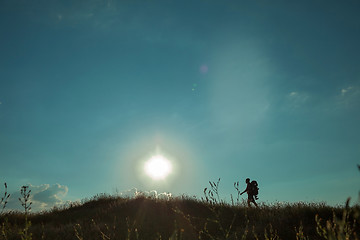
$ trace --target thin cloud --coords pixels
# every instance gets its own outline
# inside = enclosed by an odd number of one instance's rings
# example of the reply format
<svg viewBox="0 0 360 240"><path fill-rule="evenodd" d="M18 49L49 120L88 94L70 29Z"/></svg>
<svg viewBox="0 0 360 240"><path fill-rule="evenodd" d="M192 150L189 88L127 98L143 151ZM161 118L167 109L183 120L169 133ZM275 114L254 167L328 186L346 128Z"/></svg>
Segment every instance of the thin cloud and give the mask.
<svg viewBox="0 0 360 240"><path fill-rule="evenodd" d="M298 93L296 92L292 92L288 95L291 97L294 97L298 95Z"/></svg>
<svg viewBox="0 0 360 240"><path fill-rule="evenodd" d="M223 131L229 131L234 132L234 130L247 129L251 126L256 126L265 120L270 109L270 91L271 87L268 80L273 72L272 64L267 56L260 50L260 46L256 42L244 39L241 43L231 44L219 50L215 53L217 57L215 61L211 63L212 67L212 72L208 80L210 101L209 102L209 108L211 109L212 121L217 125L216 129L223 129Z"/></svg>
<svg viewBox="0 0 360 240"><path fill-rule="evenodd" d="M288 101L292 107L299 107L306 103L309 99L309 95L306 93L294 91L292 91L287 95Z"/></svg>
<svg viewBox="0 0 360 240"><path fill-rule="evenodd" d="M338 96L338 104L340 104L340 106L348 108L357 107L360 101L360 88L357 86L348 86L350 87L343 88L340 90L340 94Z"/></svg>
<svg viewBox="0 0 360 240"><path fill-rule="evenodd" d="M348 87L343 89L341 89L341 95L344 96L350 91L354 88L351 86Z"/></svg>

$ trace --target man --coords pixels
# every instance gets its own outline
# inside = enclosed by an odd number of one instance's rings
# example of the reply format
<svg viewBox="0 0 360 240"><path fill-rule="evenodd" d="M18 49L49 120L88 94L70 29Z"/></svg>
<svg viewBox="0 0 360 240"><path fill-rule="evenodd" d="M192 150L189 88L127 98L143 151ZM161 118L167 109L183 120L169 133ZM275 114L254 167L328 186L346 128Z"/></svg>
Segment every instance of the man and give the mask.
<svg viewBox="0 0 360 240"><path fill-rule="evenodd" d="M247 192L248 196L248 201L247 199L248 207L251 207L250 203L252 202L257 208L258 206L256 202L255 203L254 195L252 191L252 187L250 181L249 177L248 179L247 177L246 182L247 186L245 190L241 193L239 194L241 195L246 192Z"/></svg>

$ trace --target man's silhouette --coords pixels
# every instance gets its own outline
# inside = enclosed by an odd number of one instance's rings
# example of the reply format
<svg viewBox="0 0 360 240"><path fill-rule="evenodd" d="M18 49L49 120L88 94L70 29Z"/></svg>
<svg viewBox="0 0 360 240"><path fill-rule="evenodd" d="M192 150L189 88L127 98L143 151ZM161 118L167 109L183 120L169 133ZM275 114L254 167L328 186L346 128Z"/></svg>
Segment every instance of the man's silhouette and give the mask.
<svg viewBox="0 0 360 240"><path fill-rule="evenodd" d="M249 207L251 207L250 203L252 202L256 207L258 207L257 203L255 201L254 196L253 194L251 185L249 177L248 179L247 177L246 182L247 186L245 190L241 193L239 194L241 195L246 192L247 192L248 196L248 198L247 202Z"/></svg>

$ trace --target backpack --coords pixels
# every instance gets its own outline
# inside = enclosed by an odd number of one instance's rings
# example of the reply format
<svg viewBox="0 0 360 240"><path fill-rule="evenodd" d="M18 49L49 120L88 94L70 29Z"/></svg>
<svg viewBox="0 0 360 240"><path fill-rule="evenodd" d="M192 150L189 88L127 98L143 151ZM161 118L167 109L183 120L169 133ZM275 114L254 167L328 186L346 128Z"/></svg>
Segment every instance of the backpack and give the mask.
<svg viewBox="0 0 360 240"><path fill-rule="evenodd" d="M250 194L252 195L257 199L258 199L257 194L258 196L258 190L259 190L257 181L253 180L250 184Z"/></svg>

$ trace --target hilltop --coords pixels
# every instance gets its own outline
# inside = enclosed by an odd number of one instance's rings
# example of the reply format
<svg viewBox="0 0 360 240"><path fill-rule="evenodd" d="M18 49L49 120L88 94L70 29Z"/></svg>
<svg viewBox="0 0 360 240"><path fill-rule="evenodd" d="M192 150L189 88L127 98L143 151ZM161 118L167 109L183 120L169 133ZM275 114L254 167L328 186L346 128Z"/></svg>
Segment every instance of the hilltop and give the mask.
<svg viewBox="0 0 360 240"><path fill-rule="evenodd" d="M11 212L1 215L0 220L2 233L0 239L19 239L20 235L24 239L36 239L138 239L275 239L323 239L336 235L334 239L346 239L346 233L350 239L357 239L355 234L360 235L358 217L359 207L333 207L323 204L307 203L261 205L258 209L246 207L244 203L228 204L219 201L199 200L184 196L167 200L163 200L142 196L134 198L124 198L106 195L98 195L83 203L71 204L65 207L57 208L41 213L29 213Z"/></svg>

